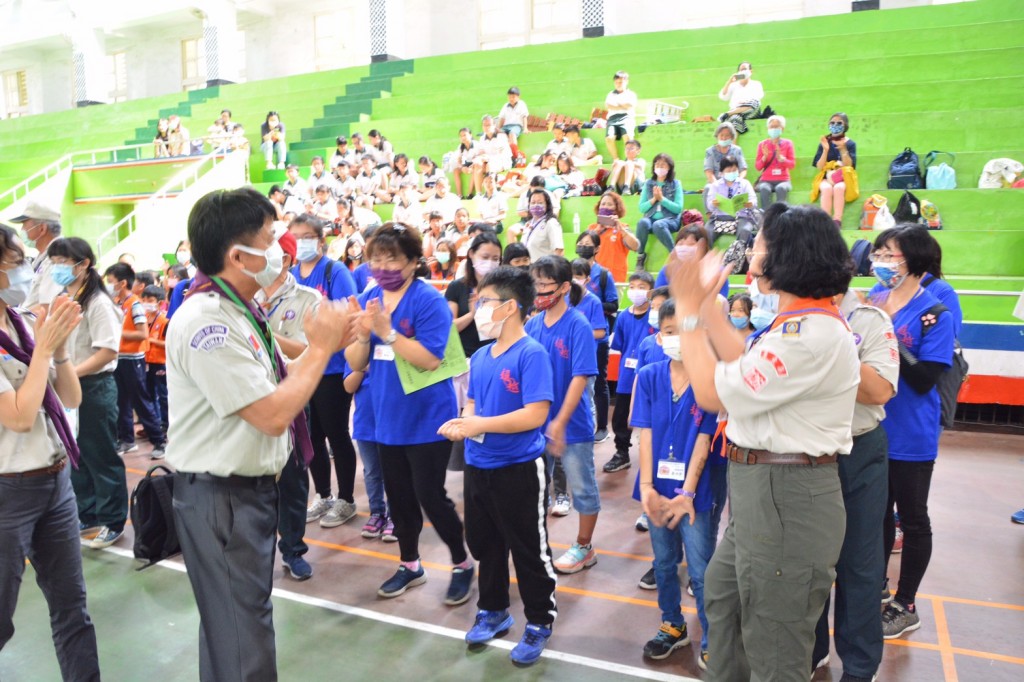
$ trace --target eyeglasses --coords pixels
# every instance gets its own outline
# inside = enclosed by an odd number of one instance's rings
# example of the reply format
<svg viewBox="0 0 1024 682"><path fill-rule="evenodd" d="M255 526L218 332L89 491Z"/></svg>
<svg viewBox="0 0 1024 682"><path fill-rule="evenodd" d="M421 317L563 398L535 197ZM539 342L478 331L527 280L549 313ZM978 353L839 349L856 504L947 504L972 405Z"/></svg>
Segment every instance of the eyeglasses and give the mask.
<svg viewBox="0 0 1024 682"><path fill-rule="evenodd" d="M751 260L753 256L758 255L766 255L767 252L761 251L755 251L749 248L744 251L744 255L747 261Z"/></svg>
<svg viewBox="0 0 1024 682"><path fill-rule="evenodd" d="M896 253L880 252L876 251L868 255L871 262L886 263L902 262L903 257L903 253Z"/></svg>
<svg viewBox="0 0 1024 682"><path fill-rule="evenodd" d="M498 302L500 305L512 299L507 299L495 297L481 297L477 299L476 308L481 308L484 304L494 302Z"/></svg>

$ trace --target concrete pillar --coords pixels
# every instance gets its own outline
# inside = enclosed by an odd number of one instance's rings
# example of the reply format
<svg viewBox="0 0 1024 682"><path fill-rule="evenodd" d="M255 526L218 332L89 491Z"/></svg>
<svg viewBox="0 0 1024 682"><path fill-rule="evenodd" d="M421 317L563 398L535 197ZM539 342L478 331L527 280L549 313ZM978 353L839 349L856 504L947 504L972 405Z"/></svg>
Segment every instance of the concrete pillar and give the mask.
<svg viewBox="0 0 1024 682"><path fill-rule="evenodd" d="M72 46L73 82L76 107L82 107L109 102L109 92L107 91L105 41L103 30L80 25L71 32Z"/></svg>
<svg viewBox="0 0 1024 682"><path fill-rule="evenodd" d="M391 53L405 43L405 37L404 31L405 23L404 18L405 0L368 0L370 21L370 44L371 62L393 61L401 58Z"/></svg>
<svg viewBox="0 0 1024 682"><path fill-rule="evenodd" d="M237 82L242 65L238 62L241 51L239 43L240 38L237 28L237 12L233 2L227 0L203 3L203 37L205 52L207 86L210 87Z"/></svg>
<svg viewBox="0 0 1024 682"><path fill-rule="evenodd" d="M604 0L582 0L581 7L581 15L582 21L583 37L600 37L605 35Z"/></svg>

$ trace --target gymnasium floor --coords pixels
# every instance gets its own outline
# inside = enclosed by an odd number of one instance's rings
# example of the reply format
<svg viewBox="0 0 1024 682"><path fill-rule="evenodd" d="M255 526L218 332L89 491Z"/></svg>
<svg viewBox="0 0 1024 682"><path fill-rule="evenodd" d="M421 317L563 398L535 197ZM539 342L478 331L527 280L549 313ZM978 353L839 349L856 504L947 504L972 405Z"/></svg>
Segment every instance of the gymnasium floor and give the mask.
<svg viewBox="0 0 1024 682"><path fill-rule="evenodd" d="M326 530L313 523L307 527L314 578L299 584L277 572L274 605L281 681L331 677L349 680L554 680L596 682L615 679L684 680L702 677L695 663L696 644L657 663L643 661L641 648L660 625L655 593L639 590L635 584L650 564L649 539L632 528L639 509L629 496L635 472L635 468L612 475L598 473L604 507L597 531L598 565L580 574L560 578L558 592L560 614L546 657L530 669L516 669L506 655L523 630L522 608L513 589L513 612L518 622L511 633L493 645L469 651L460 638L473 621L474 601L454 609L441 604L447 584L446 551L431 530L424 531L422 550L430 581L395 600L379 600L375 589L395 568L398 547L360 538L359 531L366 504L360 483L355 496L362 515L345 526ZM928 680L1006 682L1024 679L1024 582L1019 569L1024 558L1024 527L1010 523L1008 516L1024 505L1024 437L956 432L944 435L930 499L935 537L934 557L918 598L923 627L905 638L887 643L879 680L886 682ZM104 679L116 682L143 680L173 682L197 679L197 617L184 568L175 560L135 573L128 537L108 551L84 551L90 611L97 628ZM59 679L44 602L28 568L15 618L16 634L0 655L0 679L4 682L46 682ZM557 555L575 538L575 516L549 520L550 535ZM131 486L150 464L146 446L127 457ZM692 600L684 594L684 612L695 643L700 635ZM815 680L839 680L842 665L833 653L830 670L817 672ZM449 493L461 507L461 474L449 474ZM596 447L598 468L613 454L610 441ZM898 558L889 567L895 579Z"/></svg>

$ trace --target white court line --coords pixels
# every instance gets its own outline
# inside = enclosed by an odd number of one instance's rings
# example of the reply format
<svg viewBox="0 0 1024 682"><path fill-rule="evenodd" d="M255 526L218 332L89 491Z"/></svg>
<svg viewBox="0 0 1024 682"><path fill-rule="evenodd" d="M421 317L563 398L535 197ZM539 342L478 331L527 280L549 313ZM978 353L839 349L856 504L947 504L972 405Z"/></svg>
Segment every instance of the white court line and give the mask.
<svg viewBox="0 0 1024 682"><path fill-rule="evenodd" d="M274 587L273 596L353 616L458 640L464 642L465 632L415 620L382 613L363 608L351 606ZM659 682L703 682L699 679L679 675L675 675L553 650L545 649L541 657L641 679L652 680ZM185 573L186 569L183 563L165 560L156 565ZM105 551L134 560L134 556L131 550L109 546ZM515 646L511 641L493 640L486 645L496 648L510 650Z"/></svg>

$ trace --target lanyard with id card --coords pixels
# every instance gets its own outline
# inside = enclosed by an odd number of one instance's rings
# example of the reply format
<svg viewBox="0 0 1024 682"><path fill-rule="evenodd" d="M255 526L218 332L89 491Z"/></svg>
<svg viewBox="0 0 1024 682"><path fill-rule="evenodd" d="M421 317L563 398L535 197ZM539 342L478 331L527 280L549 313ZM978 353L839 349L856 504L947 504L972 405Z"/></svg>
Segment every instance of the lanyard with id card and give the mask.
<svg viewBox="0 0 1024 682"><path fill-rule="evenodd" d="M677 424L682 416L686 414L682 401L674 399L668 411L670 412L668 434L669 441L668 452L668 459L657 460L656 475L658 479L683 482L686 477L686 462L676 459L673 441L675 437Z"/></svg>

